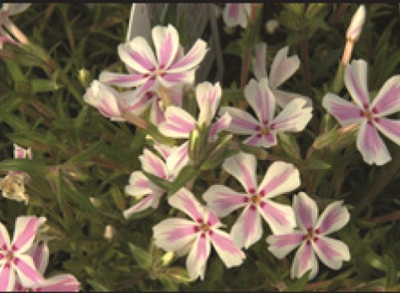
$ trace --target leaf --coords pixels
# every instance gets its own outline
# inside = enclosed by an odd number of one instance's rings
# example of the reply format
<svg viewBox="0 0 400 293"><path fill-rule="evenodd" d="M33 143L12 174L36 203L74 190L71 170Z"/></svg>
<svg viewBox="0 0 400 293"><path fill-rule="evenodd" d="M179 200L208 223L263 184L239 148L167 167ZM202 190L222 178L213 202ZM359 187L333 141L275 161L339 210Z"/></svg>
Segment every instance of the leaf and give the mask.
<svg viewBox="0 0 400 293"><path fill-rule="evenodd" d="M32 93L39 93L44 92L55 91L61 88L61 86L55 82L47 79L34 79L32 80L31 81L31 89Z"/></svg>
<svg viewBox="0 0 400 293"><path fill-rule="evenodd" d="M32 175L44 176L45 174L45 170L46 166L44 162L38 159L28 160L30 159L8 159L0 162L0 170L11 171L22 171Z"/></svg>
<svg viewBox="0 0 400 293"><path fill-rule="evenodd" d="M146 270L150 269L152 264L152 260L151 256L148 252L141 248L131 243L128 243L129 246L133 257L139 266Z"/></svg>
<svg viewBox="0 0 400 293"><path fill-rule="evenodd" d="M172 183L168 191L168 193L167 198L168 198L173 195L186 184L186 183L195 178L199 175L199 171L198 170L193 168L193 167L189 165L182 168L182 169L179 174L176 178Z"/></svg>
<svg viewBox="0 0 400 293"><path fill-rule="evenodd" d="M308 282L308 278L311 272L311 269L310 269L300 278L286 287L285 292L295 292L304 291L305 287L306 286Z"/></svg>
<svg viewBox="0 0 400 293"><path fill-rule="evenodd" d="M331 169L331 165L319 159L314 155L312 155L306 166L307 169L322 170Z"/></svg>
<svg viewBox="0 0 400 293"><path fill-rule="evenodd" d="M89 285L92 286L95 291L100 292L109 292L113 290L111 290L102 284L99 283L93 279L89 279L87 280L86 280Z"/></svg>
<svg viewBox="0 0 400 293"><path fill-rule="evenodd" d="M158 274L158 278L163 285L165 291L170 292L177 292L178 290L178 286L167 276L163 274Z"/></svg>

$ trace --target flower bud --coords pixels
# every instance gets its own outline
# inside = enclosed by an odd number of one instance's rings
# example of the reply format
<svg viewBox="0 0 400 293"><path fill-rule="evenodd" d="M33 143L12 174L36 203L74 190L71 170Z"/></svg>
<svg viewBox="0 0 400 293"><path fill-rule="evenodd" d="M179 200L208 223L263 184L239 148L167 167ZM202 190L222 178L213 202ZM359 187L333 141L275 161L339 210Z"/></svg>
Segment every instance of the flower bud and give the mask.
<svg viewBox="0 0 400 293"><path fill-rule="evenodd" d="M107 225L105 228L104 234L104 238L108 239L106 240L111 240L115 235L116 231L114 227L111 225Z"/></svg>
<svg viewBox="0 0 400 293"><path fill-rule="evenodd" d="M366 9L364 5L361 5L353 16L351 20L350 26L348 28L346 35L347 40L351 40L354 42L358 40L362 31L362 28L365 22L366 14Z"/></svg>

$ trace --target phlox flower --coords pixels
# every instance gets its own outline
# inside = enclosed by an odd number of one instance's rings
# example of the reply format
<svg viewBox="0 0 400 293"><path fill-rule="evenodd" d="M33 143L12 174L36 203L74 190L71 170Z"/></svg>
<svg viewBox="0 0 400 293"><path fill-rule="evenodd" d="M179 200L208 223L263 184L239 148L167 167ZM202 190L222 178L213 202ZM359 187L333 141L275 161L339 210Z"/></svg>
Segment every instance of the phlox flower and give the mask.
<svg viewBox="0 0 400 293"><path fill-rule="evenodd" d="M318 219L318 207L314 201L302 191L293 198L293 209L295 212L298 228L290 232L279 235L271 235L267 237L268 248L270 252L280 259L284 257L297 247L299 247L295 255L291 269L291 278L298 278L311 269L309 280L313 279L318 272L318 262L316 256L327 266L332 269L337 270L341 268L343 261L350 261L350 256L349 249L345 243L327 236L327 235L340 229L349 221L349 214L346 208L342 205L342 201L337 201L329 204Z"/></svg>
<svg viewBox="0 0 400 293"><path fill-rule="evenodd" d="M5 177L0 180L0 189L2 192L2 196L6 198L12 199L18 201L25 201L25 203L28 203L29 197L26 193L25 186L29 181L30 177L27 173L20 171L9 171ZM15 144L14 145L14 159L32 159L32 153L30 148L26 149Z"/></svg>
<svg viewBox="0 0 400 293"><path fill-rule="evenodd" d="M2 7L0 10L0 49L2 49L3 42L7 42L16 45L20 43L27 44L28 42L26 37L10 19L9 16L15 15L20 13L26 10L31 4L29 3L3 3ZM3 29L6 27L7 31Z"/></svg>
<svg viewBox="0 0 400 293"><path fill-rule="evenodd" d="M354 60L346 66L345 77L345 84L354 102L350 102L332 93L327 93L323 99L323 105L329 113L335 117L342 126L354 124L359 124L359 129L357 135L357 148L363 156L363 160L368 164L384 165L392 159L377 130L395 143L400 145L400 121L384 117L400 111L400 75L396 75L387 80L371 103L367 82L367 61L361 60Z"/></svg>
<svg viewBox="0 0 400 293"><path fill-rule="evenodd" d="M58 274L46 279L43 283L39 285L35 285L28 287L23 286L20 282L17 281L15 287L14 291L24 292L28 291L43 292L75 292L79 291L80 282L72 275L70 274ZM39 242L35 241L30 249L30 255L31 255L36 268L43 276L47 267L50 255L48 246L46 242L39 244Z"/></svg>
<svg viewBox="0 0 400 293"><path fill-rule="evenodd" d="M221 259L228 268L241 265L245 257L244 253L233 243L229 234L220 229L223 225L213 212L200 204L189 190L182 188L168 200L169 204L173 207L187 214L191 219L174 218L166 219L153 227L154 236L156 245L167 251L171 251L176 252L189 247L189 253L186 262L186 264L189 275L193 280L199 278L204 279L207 261L210 255L212 245Z"/></svg>
<svg viewBox="0 0 400 293"><path fill-rule="evenodd" d="M272 93L274 94L277 104L282 108L294 99L302 99L306 101L306 105L311 106L312 102L310 98L299 94L280 90L278 87L280 86L295 73L300 66L300 61L297 55L289 57L288 56L289 47L287 46L279 50L275 56L271 66L271 70L268 77L266 69L266 56L267 44L262 42L255 46L255 58L253 62L253 72L258 81L264 78L267 78L269 87Z"/></svg>
<svg viewBox="0 0 400 293"><path fill-rule="evenodd" d="M221 107L220 112L221 116L227 113L232 117L231 122L226 130L235 134L246 135L252 135L243 142L246 144L268 148L277 144L276 134L279 132L299 132L303 130L312 117L312 107L306 105L305 99L295 99L288 103L275 117L276 100L274 95L269 86L269 82L266 77L257 82L255 79L251 79L244 89L245 98L257 116L257 120L250 114L244 110L229 106Z"/></svg>
<svg viewBox="0 0 400 293"><path fill-rule="evenodd" d="M122 87L140 87L140 94L151 90L159 93L160 87L167 88L178 85L190 84L194 82L196 70L203 59L207 51L206 47L207 43L199 38L185 56L182 48L179 42L179 36L177 31L171 24L165 27L161 26L155 26L152 30L152 37L155 48L156 56L145 38L138 36L128 42L118 46L118 53L120 58L127 65L128 74L113 73L104 70L100 75L99 80L105 83Z"/></svg>
<svg viewBox="0 0 400 293"><path fill-rule="evenodd" d="M34 216L21 216L16 219L13 239L12 242L5 226L0 222L0 291L13 291L16 281L17 281L24 286L27 287L43 284L44 280L41 274L37 269L29 252L32 245L38 228L47 220L43 217L38 218Z"/></svg>
<svg viewBox="0 0 400 293"><path fill-rule="evenodd" d="M156 150L159 152L163 159L147 149L144 149L143 155L139 157L144 171L163 179L173 181L184 166L188 165L189 159L187 152L187 148L185 145L170 147L159 145L155 145ZM125 192L129 195L137 197L145 196L141 201L124 211L123 212L124 217L128 218L134 214L144 210L150 207L157 208L161 197L165 192L162 188L155 184L141 171L135 171L130 175L129 184L125 188Z"/></svg>
<svg viewBox="0 0 400 293"><path fill-rule="evenodd" d="M273 233L284 233L292 230L295 225L295 220L293 211L291 207L272 201L272 198L295 189L300 185L299 171L291 164L283 162L275 162L269 168L260 184L257 184L256 175L256 160L255 156L244 153L240 153L225 160L222 167L227 172L236 178L244 188L245 192L237 192L223 185L213 185L204 193L203 197L209 207L215 212L218 217L224 217L238 209L243 208L243 210L233 226L231 232L232 238L236 245L247 248L259 240L262 235L262 228L261 217L268 223Z"/></svg>
<svg viewBox="0 0 400 293"><path fill-rule="evenodd" d="M243 28L246 28L248 23L248 18L250 17L251 9L251 3L226 3L225 6L223 13L223 20L228 27L234 27L238 25L239 25Z"/></svg>

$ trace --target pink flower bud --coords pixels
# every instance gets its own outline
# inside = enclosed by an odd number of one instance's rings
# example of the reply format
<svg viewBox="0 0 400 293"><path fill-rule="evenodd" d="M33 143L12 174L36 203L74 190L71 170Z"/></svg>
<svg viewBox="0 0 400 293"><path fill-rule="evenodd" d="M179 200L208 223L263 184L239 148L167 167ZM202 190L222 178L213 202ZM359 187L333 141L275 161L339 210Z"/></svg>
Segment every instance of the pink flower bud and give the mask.
<svg viewBox="0 0 400 293"><path fill-rule="evenodd" d="M346 37L348 40L357 41L359 38L362 31L362 28L364 24L366 16L366 9L364 5L361 5L353 16L350 25L347 30Z"/></svg>

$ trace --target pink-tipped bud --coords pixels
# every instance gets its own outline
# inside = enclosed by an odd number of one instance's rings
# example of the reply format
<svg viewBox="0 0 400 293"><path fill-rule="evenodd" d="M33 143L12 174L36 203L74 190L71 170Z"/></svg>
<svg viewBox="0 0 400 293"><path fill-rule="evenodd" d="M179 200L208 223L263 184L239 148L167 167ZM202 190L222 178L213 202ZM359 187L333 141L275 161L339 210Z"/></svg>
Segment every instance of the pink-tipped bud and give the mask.
<svg viewBox="0 0 400 293"><path fill-rule="evenodd" d="M358 40L362 31L362 28L365 22L366 16L366 9L364 5L361 5L353 16L347 31L346 36L347 40L350 40L354 42Z"/></svg>

